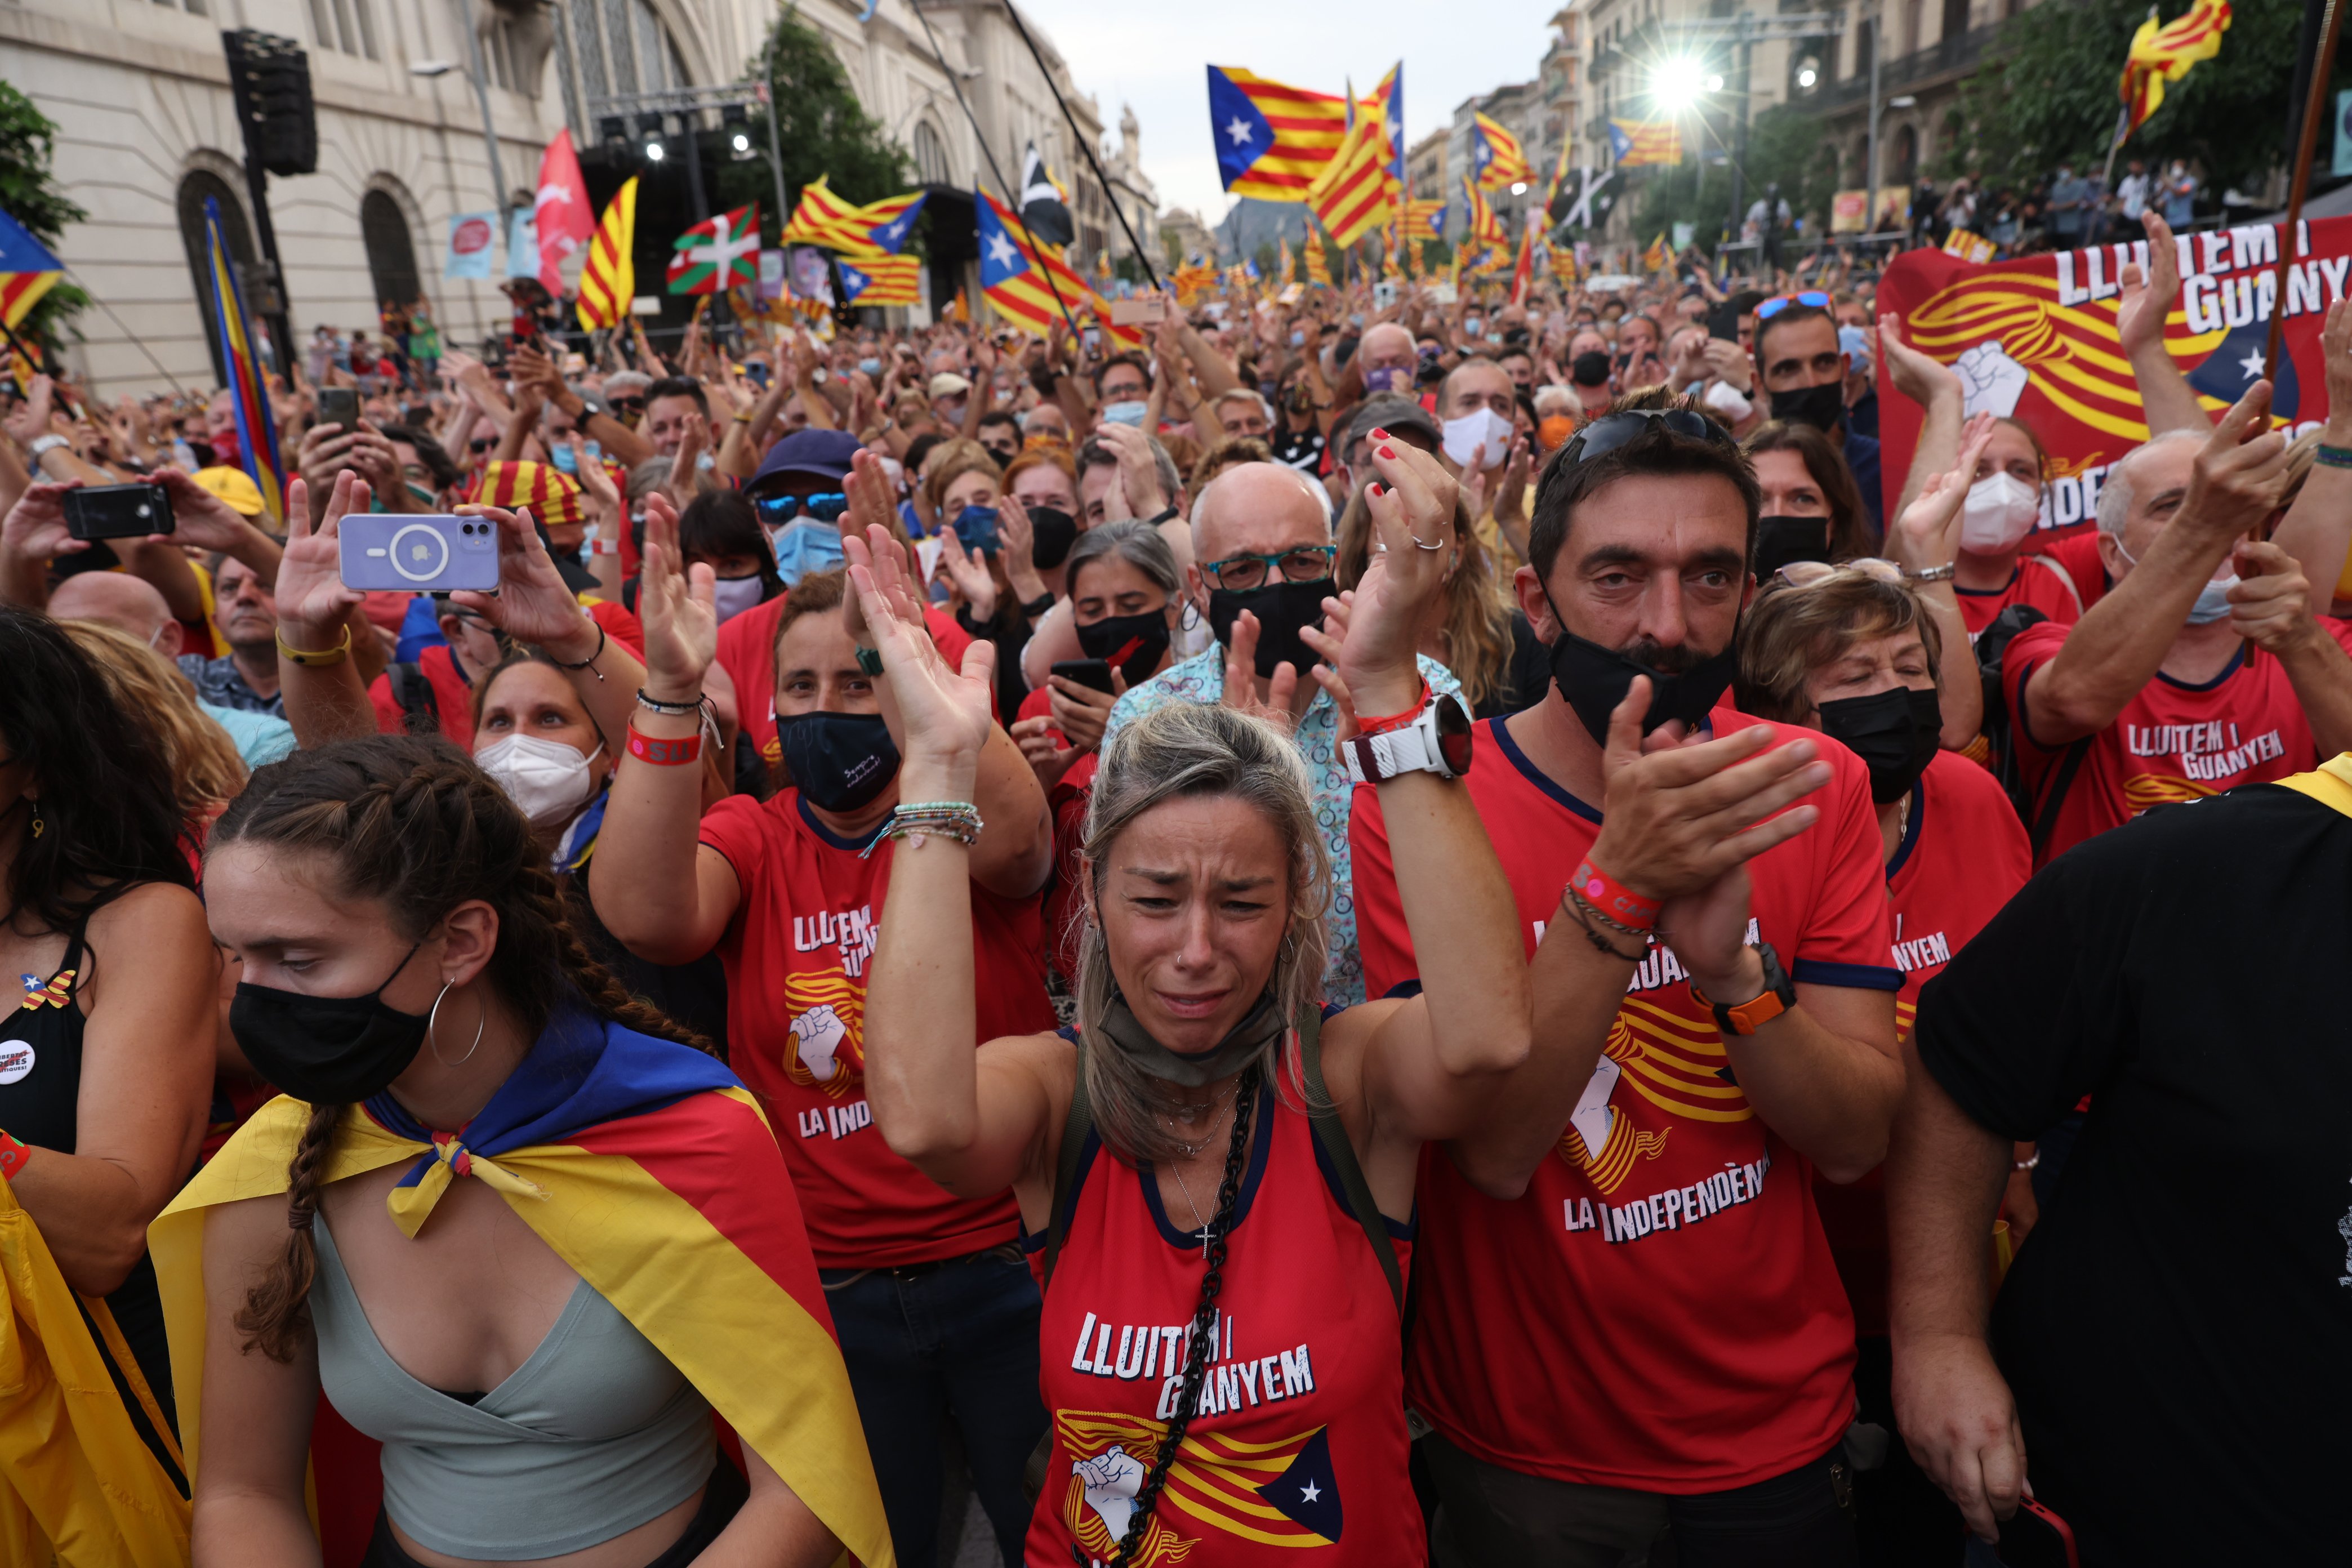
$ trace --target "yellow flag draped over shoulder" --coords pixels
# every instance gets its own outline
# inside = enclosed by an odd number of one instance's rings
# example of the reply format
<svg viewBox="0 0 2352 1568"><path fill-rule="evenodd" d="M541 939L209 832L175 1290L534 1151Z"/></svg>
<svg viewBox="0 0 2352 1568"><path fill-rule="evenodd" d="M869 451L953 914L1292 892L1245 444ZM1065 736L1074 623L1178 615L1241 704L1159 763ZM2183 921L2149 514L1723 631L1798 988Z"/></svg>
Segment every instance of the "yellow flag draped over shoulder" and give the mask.
<svg viewBox="0 0 2352 1568"><path fill-rule="evenodd" d="M78 1300L61 1275L37 1227L0 1178L0 1563L82 1568L181 1568L189 1559L189 1504L164 1462L179 1458L169 1430L102 1300ZM151 1449L112 1379L121 1371L163 1455Z"/></svg>
<svg viewBox="0 0 2352 1568"><path fill-rule="evenodd" d="M577 314L583 331L615 328L627 319L634 295L634 216L639 180L634 175L622 185L606 206L592 239L588 258L581 278Z"/></svg>
<svg viewBox="0 0 2352 1568"><path fill-rule="evenodd" d="M2197 0L2189 12L2169 24L2159 25L2153 15L2135 31L2118 90L2129 116L2126 134L2135 131L2163 104L2166 82L2182 79L2194 64L2217 55L2232 19L2229 0Z"/></svg>
<svg viewBox="0 0 2352 1568"><path fill-rule="evenodd" d="M782 1155L753 1097L712 1058L573 1011L561 1014L460 1136L426 1132L388 1093L347 1109L332 1140L322 1186L394 1163L410 1166L388 1196L394 1222L413 1237L452 1180L480 1180L653 1344L864 1565L880 1568L896 1561L847 1376ZM283 1096L263 1107L150 1226L191 1474L199 1475L205 1314L203 1238L207 1210L247 1198L281 1195L309 1107ZM320 1475L320 1517L328 1513L327 1476Z"/></svg>

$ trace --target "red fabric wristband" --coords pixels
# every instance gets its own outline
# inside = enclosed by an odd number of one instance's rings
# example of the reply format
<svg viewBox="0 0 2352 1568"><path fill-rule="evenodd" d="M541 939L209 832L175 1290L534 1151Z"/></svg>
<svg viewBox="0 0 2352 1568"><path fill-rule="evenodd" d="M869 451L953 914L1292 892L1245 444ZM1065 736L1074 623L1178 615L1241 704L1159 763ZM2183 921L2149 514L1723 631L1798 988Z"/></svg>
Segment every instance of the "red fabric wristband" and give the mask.
<svg viewBox="0 0 2352 1568"><path fill-rule="evenodd" d="M626 747L628 754L652 764L667 766L690 764L698 761L702 743L699 733L681 739L660 739L646 737L632 725L627 730Z"/></svg>
<svg viewBox="0 0 2352 1568"><path fill-rule="evenodd" d="M1580 861L1571 879L1571 887L1594 907L1624 924L1648 930L1654 926L1661 907L1660 902L1642 896L1622 885L1587 858Z"/></svg>
<svg viewBox="0 0 2352 1568"><path fill-rule="evenodd" d="M4 1131L0 1131L0 1176L12 1180L19 1173L30 1158L32 1149Z"/></svg>
<svg viewBox="0 0 2352 1568"><path fill-rule="evenodd" d="M1426 679L1423 677L1418 699L1411 707L1398 714L1376 717L1358 716L1357 722L1359 735L1375 735L1408 727L1433 700L1433 692Z"/></svg>

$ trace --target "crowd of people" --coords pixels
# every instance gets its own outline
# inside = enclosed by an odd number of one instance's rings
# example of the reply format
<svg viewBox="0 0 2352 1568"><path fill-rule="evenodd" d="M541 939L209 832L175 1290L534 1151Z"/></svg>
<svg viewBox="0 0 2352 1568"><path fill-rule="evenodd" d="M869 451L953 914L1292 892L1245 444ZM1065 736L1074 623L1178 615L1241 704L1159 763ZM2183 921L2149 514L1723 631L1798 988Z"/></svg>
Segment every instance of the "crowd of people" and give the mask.
<svg viewBox="0 0 2352 1568"><path fill-rule="evenodd" d="M2071 1544L2086 1564L2327 1560L2347 1394L2347 1102L2323 973L2277 963L2279 930L2323 952L2352 925L2352 657L2335 608L2352 537L2352 303L2326 316L2327 423L2290 443L2259 384L2226 412L2200 404L2161 342L2179 283L2161 212L2116 312L2147 436L2109 469L2091 526L2052 529L2043 439L2027 421L1966 416L1960 377L1877 314L1870 279L1488 293L1159 300L1133 351L1084 328L837 325L467 355L406 308L398 365L322 335L310 376L270 389L289 481L264 496L230 395L95 402L65 382L0 389L0 959L25 991L0 1027L0 1243L31 1362L0 1419L68 1435L0 1453L0 1522L69 1563L616 1567L949 1561L972 1506L1005 1564L1949 1564ZM497 591L348 587L348 533L375 513L445 516L495 545ZM171 529L90 540L76 491L151 485ZM1919 405L1916 449L1881 456L1880 397Z"/></svg>

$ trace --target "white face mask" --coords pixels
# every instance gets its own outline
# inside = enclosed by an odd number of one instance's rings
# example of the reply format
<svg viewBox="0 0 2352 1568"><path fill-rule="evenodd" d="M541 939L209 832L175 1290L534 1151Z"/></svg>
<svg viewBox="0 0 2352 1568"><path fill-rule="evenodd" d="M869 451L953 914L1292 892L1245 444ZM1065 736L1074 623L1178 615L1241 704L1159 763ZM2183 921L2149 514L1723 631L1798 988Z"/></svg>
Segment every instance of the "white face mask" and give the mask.
<svg viewBox="0 0 2352 1568"><path fill-rule="evenodd" d="M590 799L596 784L591 763L603 750L585 757L569 743L517 733L499 740L478 751L475 761L504 790L534 826L548 826L566 822Z"/></svg>
<svg viewBox="0 0 2352 1568"><path fill-rule="evenodd" d="M757 573L740 578L719 578L715 584L715 608L718 621L722 624L761 603L765 584Z"/></svg>
<svg viewBox="0 0 2352 1568"><path fill-rule="evenodd" d="M1736 424L1748 418L1754 412L1754 405L1749 399L1727 382L1714 381L1709 384L1703 394L1701 400L1706 405L1716 410Z"/></svg>
<svg viewBox="0 0 2352 1568"><path fill-rule="evenodd" d="M2225 575L2212 578L2201 588L2186 618L2188 626L2205 626L2222 619L2231 614L2232 607L2227 598L2227 593L2240 583L2241 577L2233 569ZM2136 568L2138 561L2123 546L2120 533L2113 535L2117 552L2128 564Z"/></svg>
<svg viewBox="0 0 2352 1568"><path fill-rule="evenodd" d="M2000 471L1973 483L1965 500L1959 543L1960 550L1973 554L1996 555L2008 552L2026 537L2038 521L2040 507L2037 490L2013 475Z"/></svg>
<svg viewBox="0 0 2352 1568"><path fill-rule="evenodd" d="M1482 468L1492 468L1500 466L1505 459L1514 427L1511 421L1484 407L1460 417L1444 421L1443 428L1443 451L1457 468L1467 468L1480 446L1485 447Z"/></svg>

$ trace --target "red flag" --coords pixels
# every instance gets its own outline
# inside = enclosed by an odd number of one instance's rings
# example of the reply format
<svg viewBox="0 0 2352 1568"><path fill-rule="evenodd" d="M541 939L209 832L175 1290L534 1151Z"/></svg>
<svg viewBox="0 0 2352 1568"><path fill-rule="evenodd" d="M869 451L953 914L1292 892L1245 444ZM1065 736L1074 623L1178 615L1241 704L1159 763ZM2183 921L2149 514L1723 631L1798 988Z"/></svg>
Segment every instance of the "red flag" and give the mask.
<svg viewBox="0 0 2352 1568"><path fill-rule="evenodd" d="M539 174L534 208L535 227L540 252L540 280L551 295L562 297L561 265L589 240L595 227L581 170L567 128L546 146Z"/></svg>

